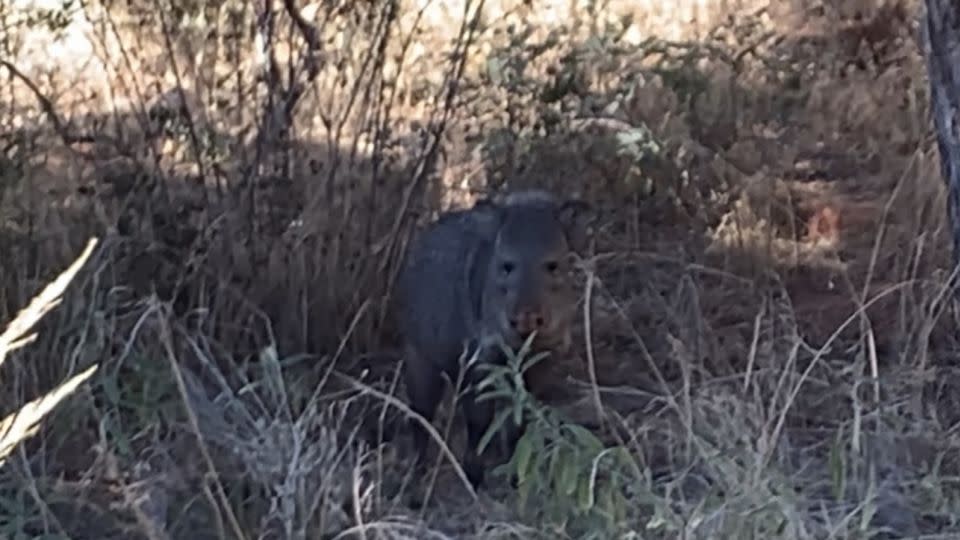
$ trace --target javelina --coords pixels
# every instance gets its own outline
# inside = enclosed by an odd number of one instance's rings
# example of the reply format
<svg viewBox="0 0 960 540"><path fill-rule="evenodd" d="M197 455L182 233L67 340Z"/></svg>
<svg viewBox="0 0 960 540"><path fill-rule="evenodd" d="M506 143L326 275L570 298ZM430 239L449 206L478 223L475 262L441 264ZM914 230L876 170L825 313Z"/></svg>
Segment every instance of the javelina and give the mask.
<svg viewBox="0 0 960 540"><path fill-rule="evenodd" d="M482 362L503 361L498 342L516 349L536 329L534 350L564 351L569 347L571 328L578 298L570 276L571 254L583 242L588 205L578 201L562 201L547 192L534 190L511 193L500 200L484 199L470 209L446 213L420 233L411 244L398 280L399 326L405 342L405 380L411 408L430 422L443 395L443 374L457 382L462 359L480 347ZM463 464L469 480L477 488L483 483L482 466L476 448L493 417L490 402L477 402L471 387L484 375L473 367L463 378L466 387L461 404L467 427L467 446ZM419 423L413 421L412 429L418 467L424 464L429 434Z"/></svg>

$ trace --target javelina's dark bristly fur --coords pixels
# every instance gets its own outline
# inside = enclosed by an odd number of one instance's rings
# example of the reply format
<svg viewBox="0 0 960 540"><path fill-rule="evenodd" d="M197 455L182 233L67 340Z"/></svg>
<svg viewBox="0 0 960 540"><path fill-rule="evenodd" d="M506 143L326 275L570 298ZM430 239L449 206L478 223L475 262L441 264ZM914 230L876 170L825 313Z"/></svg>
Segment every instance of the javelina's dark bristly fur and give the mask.
<svg viewBox="0 0 960 540"><path fill-rule="evenodd" d="M443 375L456 382L462 359L480 347L482 362L501 362L499 343L517 347L533 330L537 332L535 349L564 349L569 347L569 335L578 297L570 279L570 255L582 238L588 206L578 201L562 201L545 191L529 190L481 200L470 209L448 212L426 227L410 245L398 282L398 324L405 342L405 380L412 409L430 421L443 394ZM482 468L475 450L493 415L489 403L478 403L468 387L461 402L467 425L468 443L463 465L471 482L478 487L483 481ZM426 453L428 433L416 422L411 426L420 466ZM475 384L480 374L473 368L463 377L467 385Z"/></svg>

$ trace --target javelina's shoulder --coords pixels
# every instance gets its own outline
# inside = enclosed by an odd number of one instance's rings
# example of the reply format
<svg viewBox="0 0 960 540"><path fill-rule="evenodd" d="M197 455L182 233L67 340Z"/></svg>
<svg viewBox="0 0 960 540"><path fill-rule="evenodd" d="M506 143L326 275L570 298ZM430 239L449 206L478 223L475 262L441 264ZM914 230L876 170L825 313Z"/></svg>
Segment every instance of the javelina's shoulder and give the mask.
<svg viewBox="0 0 960 540"><path fill-rule="evenodd" d="M492 243L496 235L497 225L494 219L488 214L470 209L445 212L415 235L409 250L407 266L419 272L441 272L447 275L455 275L476 264L482 264L483 255L488 251L487 246Z"/></svg>
<svg viewBox="0 0 960 540"><path fill-rule="evenodd" d="M554 208L559 206L561 201L555 194L541 189L525 189L511 192L503 196L501 202L502 206L515 208L524 207L549 207Z"/></svg>
<svg viewBox="0 0 960 540"><path fill-rule="evenodd" d="M482 207L473 207L475 208L453 210L442 214L424 230L424 235L441 236L446 236L462 241L468 236L477 237L481 239L487 239L495 236L499 223L499 216L494 212Z"/></svg>

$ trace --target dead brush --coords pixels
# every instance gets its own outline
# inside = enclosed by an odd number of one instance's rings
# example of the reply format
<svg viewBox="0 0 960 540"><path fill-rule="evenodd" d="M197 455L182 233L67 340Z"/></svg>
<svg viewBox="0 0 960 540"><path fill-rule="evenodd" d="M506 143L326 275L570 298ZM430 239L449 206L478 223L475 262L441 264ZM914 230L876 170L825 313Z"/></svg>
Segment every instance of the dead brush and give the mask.
<svg viewBox="0 0 960 540"><path fill-rule="evenodd" d="M200 366L201 374L194 373L173 356L174 347L168 342L170 365L181 382L182 397L190 415L197 440L209 462L210 474L221 475L229 488L261 494L263 503L236 509L239 518L259 531L258 538L307 538L317 534L335 534L354 524L363 524L371 510L373 487L369 462L362 444L356 436L359 425L349 422L350 401L346 400L324 404L313 400L297 411L282 368L283 361L272 346L264 347L249 374L225 373L217 366L224 360L211 357L212 348L203 335L182 336L184 353L193 355L192 364ZM213 387L211 398L206 387ZM204 449L208 445L216 454ZM207 386L201 380L211 381Z"/></svg>

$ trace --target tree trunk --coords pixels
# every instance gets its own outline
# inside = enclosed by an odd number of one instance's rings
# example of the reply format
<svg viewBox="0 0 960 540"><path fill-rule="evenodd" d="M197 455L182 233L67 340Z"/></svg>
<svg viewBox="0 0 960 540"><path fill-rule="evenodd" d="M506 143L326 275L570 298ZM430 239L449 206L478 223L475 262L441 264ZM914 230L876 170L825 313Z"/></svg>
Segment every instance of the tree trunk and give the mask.
<svg viewBox="0 0 960 540"><path fill-rule="evenodd" d="M941 163L941 170L947 185L948 194L947 209L952 237L953 263L954 270L960 262L960 3L956 0L925 0L926 14L921 26L926 58L930 88L930 105L935 127Z"/></svg>

